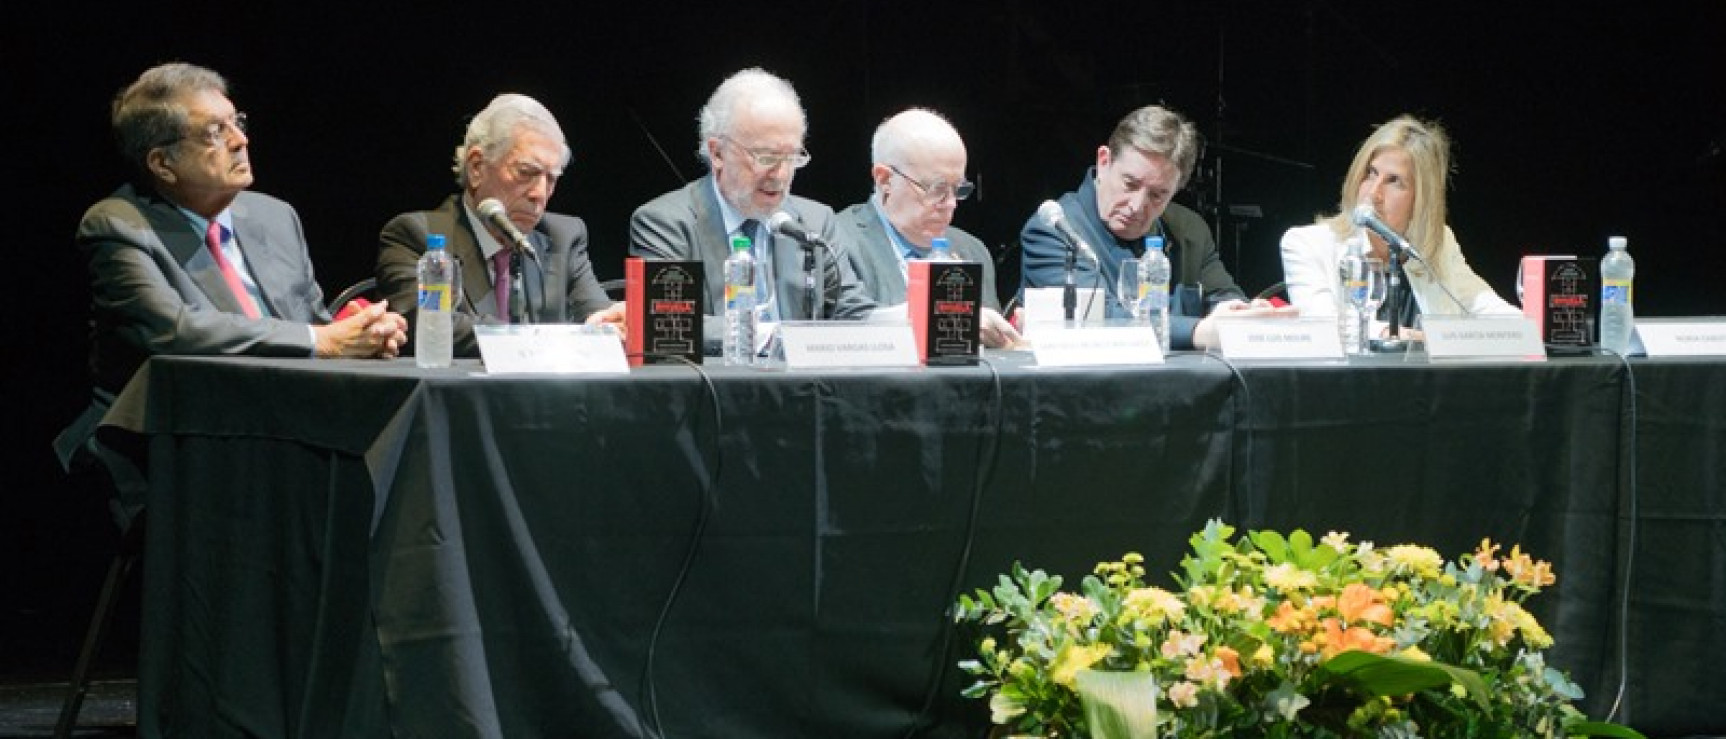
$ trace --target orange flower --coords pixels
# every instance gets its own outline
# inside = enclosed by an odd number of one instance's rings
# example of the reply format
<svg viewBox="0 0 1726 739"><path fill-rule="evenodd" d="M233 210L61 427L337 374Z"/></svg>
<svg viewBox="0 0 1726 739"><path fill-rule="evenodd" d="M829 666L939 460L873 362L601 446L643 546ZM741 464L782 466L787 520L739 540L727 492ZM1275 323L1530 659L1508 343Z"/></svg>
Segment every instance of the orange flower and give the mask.
<svg viewBox="0 0 1726 739"><path fill-rule="evenodd" d="M1388 626L1393 623L1394 615L1380 592L1362 583L1351 583L1345 587L1337 601L1337 610L1346 623L1367 622Z"/></svg>
<svg viewBox="0 0 1726 739"><path fill-rule="evenodd" d="M1264 622L1274 630L1280 633L1298 633L1309 631L1315 623L1314 614L1307 609L1298 608L1289 601L1280 601L1276 613Z"/></svg>
<svg viewBox="0 0 1726 739"><path fill-rule="evenodd" d="M1239 655L1237 651L1230 647L1224 646L1219 646L1214 651L1215 657L1221 662L1224 669L1232 676L1236 678L1240 677L1242 673L1239 662Z"/></svg>
<svg viewBox="0 0 1726 739"><path fill-rule="evenodd" d="M1323 649L1323 659L1329 659L1345 651L1356 650L1377 654L1387 653L1395 644L1394 640L1376 635L1366 627L1345 627L1335 619L1324 619L1322 624L1325 634Z"/></svg>

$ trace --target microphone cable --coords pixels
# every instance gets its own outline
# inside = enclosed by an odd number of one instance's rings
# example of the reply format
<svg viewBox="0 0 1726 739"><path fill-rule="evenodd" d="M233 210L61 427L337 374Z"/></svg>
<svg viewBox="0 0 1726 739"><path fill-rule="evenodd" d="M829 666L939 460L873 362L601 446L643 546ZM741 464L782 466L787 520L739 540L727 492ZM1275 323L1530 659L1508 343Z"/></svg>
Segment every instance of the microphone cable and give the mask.
<svg viewBox="0 0 1726 739"><path fill-rule="evenodd" d="M927 686L923 704L917 711L902 736L909 739L922 730L928 721L948 668L948 657L956 627L951 618L952 607L962 591L964 578L969 566L982 499L998 465L1001 438L1004 433L1004 393L998 369L985 357L979 357L979 363L989 370L992 396L986 406L992 416L991 433L977 449L976 467L977 473L965 524L960 555L955 567L942 614L941 632L935 652L935 670Z"/></svg>
<svg viewBox="0 0 1726 739"><path fill-rule="evenodd" d="M649 737L666 737L658 706L654 665L659 641L665 624L687 578L716 505L715 497L723 467L723 418L716 387L701 365L680 355L670 354L639 354L633 356L648 356L670 358L693 369L704 386L713 415L713 460L706 477L699 485L699 503L695 521L683 559L656 618L648 640L638 699L644 707L643 714L652 720L647 728ZM691 419L699 407L699 403L691 406L688 415Z"/></svg>
<svg viewBox="0 0 1726 739"><path fill-rule="evenodd" d="M1631 592L1639 525L1638 447L1639 443L1637 393L1633 369L1626 354L1601 347L1602 351L1617 357L1624 370L1625 390L1628 396L1628 489L1626 493L1628 528L1624 550L1624 571L1617 610L1618 620L1616 655L1618 676L1614 699L1605 720L1611 722L1621 709L1627 691L1628 663L1628 639Z"/></svg>
<svg viewBox="0 0 1726 739"><path fill-rule="evenodd" d="M1241 391L1241 399L1236 403L1234 428L1240 430L1244 437L1242 455L1244 459L1241 467L1249 478L1254 475L1254 435L1249 425L1243 421L1245 414L1251 410L1251 399L1250 388L1240 368L1215 348L1206 350L1201 356L1206 360L1213 359L1222 363L1229 371ZM1250 494L1255 481L1248 479L1228 486L1228 499L1225 505L1236 525L1244 530L1249 528L1249 516L1242 511L1240 500L1244 497L1250 501L1259 499Z"/></svg>

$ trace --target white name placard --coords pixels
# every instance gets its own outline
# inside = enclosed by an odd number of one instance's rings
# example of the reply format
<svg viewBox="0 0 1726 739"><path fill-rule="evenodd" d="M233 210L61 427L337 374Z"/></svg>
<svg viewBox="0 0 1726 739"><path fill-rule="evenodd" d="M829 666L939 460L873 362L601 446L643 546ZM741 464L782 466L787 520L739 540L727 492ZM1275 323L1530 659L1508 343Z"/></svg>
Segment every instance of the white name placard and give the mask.
<svg viewBox="0 0 1726 739"><path fill-rule="evenodd" d="M1321 360L1340 359L1344 357L1337 322L1334 318L1292 320L1276 319L1218 318L1215 322L1223 356L1231 360L1256 360L1267 359L1290 360Z"/></svg>
<svg viewBox="0 0 1726 739"><path fill-rule="evenodd" d="M1726 355L1726 321L1637 321L1635 331L1649 357L1678 356Z"/></svg>
<svg viewBox="0 0 1726 739"><path fill-rule="evenodd" d="M1032 349L1039 366L1054 367L1067 366L1162 364L1164 358L1152 327L1148 325L1092 326L1073 327L1058 323L1047 323L1036 326Z"/></svg>
<svg viewBox="0 0 1726 739"><path fill-rule="evenodd" d="M541 324L537 325L479 325L474 328L486 374L628 374L629 368L619 336L614 327L571 324Z"/></svg>
<svg viewBox="0 0 1726 739"><path fill-rule="evenodd" d="M849 321L802 321L779 323L779 332L787 369L866 367L895 367L918 366L918 359L910 324L884 324Z"/></svg>
<svg viewBox="0 0 1726 739"><path fill-rule="evenodd" d="M1064 287L1040 287L1024 289L1026 337L1035 334L1043 325L1051 323L1060 324L1065 319L1064 298ZM1103 325L1107 315L1105 290L1096 288L1076 288L1075 321L1088 325Z"/></svg>
<svg viewBox="0 0 1726 739"><path fill-rule="evenodd" d="M1428 357L1434 359L1465 359L1510 358L1544 362L1545 350L1535 326L1531 320L1521 317L1465 317L1428 315L1421 318Z"/></svg>

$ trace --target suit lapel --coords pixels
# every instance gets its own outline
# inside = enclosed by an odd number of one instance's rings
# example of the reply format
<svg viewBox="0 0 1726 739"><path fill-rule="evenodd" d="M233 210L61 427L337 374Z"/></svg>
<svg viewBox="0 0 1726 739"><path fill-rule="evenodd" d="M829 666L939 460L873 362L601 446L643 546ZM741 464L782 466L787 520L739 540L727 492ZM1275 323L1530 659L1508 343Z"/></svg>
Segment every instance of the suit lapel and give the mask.
<svg viewBox="0 0 1726 739"><path fill-rule="evenodd" d="M463 299L469 309L479 316L497 318L491 280L490 262L484 257L475 234L475 225L469 221L459 196L452 196L448 204L451 211L454 228L449 236L450 241L446 247L461 264L462 284L472 288L464 290Z"/></svg>
<svg viewBox="0 0 1726 739"><path fill-rule="evenodd" d="M211 304L221 311L238 314L244 312L237 297L233 294L208 250L202 234L197 233L187 216L166 199L154 195L147 197L153 220L159 224L156 231L177 263L203 293ZM246 249L246 237L238 233L241 220L236 206L235 220L236 235L248 260L252 259L250 251ZM254 236L259 241L263 236Z"/></svg>
<svg viewBox="0 0 1726 739"><path fill-rule="evenodd" d="M716 196L712 173L690 184L692 205L695 215L695 227L696 257L702 260L706 276L708 305L713 306L715 315L723 314L724 298L724 262L729 254L729 240Z"/></svg>

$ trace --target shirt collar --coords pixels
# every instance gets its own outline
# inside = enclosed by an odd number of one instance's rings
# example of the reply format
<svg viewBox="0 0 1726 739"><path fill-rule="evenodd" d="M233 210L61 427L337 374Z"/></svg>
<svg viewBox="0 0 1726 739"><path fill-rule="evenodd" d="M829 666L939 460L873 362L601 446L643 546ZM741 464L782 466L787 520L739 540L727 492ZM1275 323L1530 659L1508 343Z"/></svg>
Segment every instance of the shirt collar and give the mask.
<svg viewBox="0 0 1726 739"><path fill-rule="evenodd" d="M869 201L881 223L890 243L896 247L896 253L906 260L921 259L928 257L928 250L921 249L904 237L890 221L883 210L878 193L871 196Z"/></svg>
<svg viewBox="0 0 1726 739"><path fill-rule="evenodd" d="M202 237L207 231L210 220L186 208L176 205L176 209L186 216L194 228L196 233ZM217 214L215 221L223 227L224 242L234 234L232 223L232 211L231 206Z"/></svg>
<svg viewBox="0 0 1726 739"><path fill-rule="evenodd" d="M484 258L490 260L496 254L504 249L503 245L494 238L489 230L468 201L468 197L464 194L460 199L465 213L470 223L474 225L474 234Z"/></svg>

